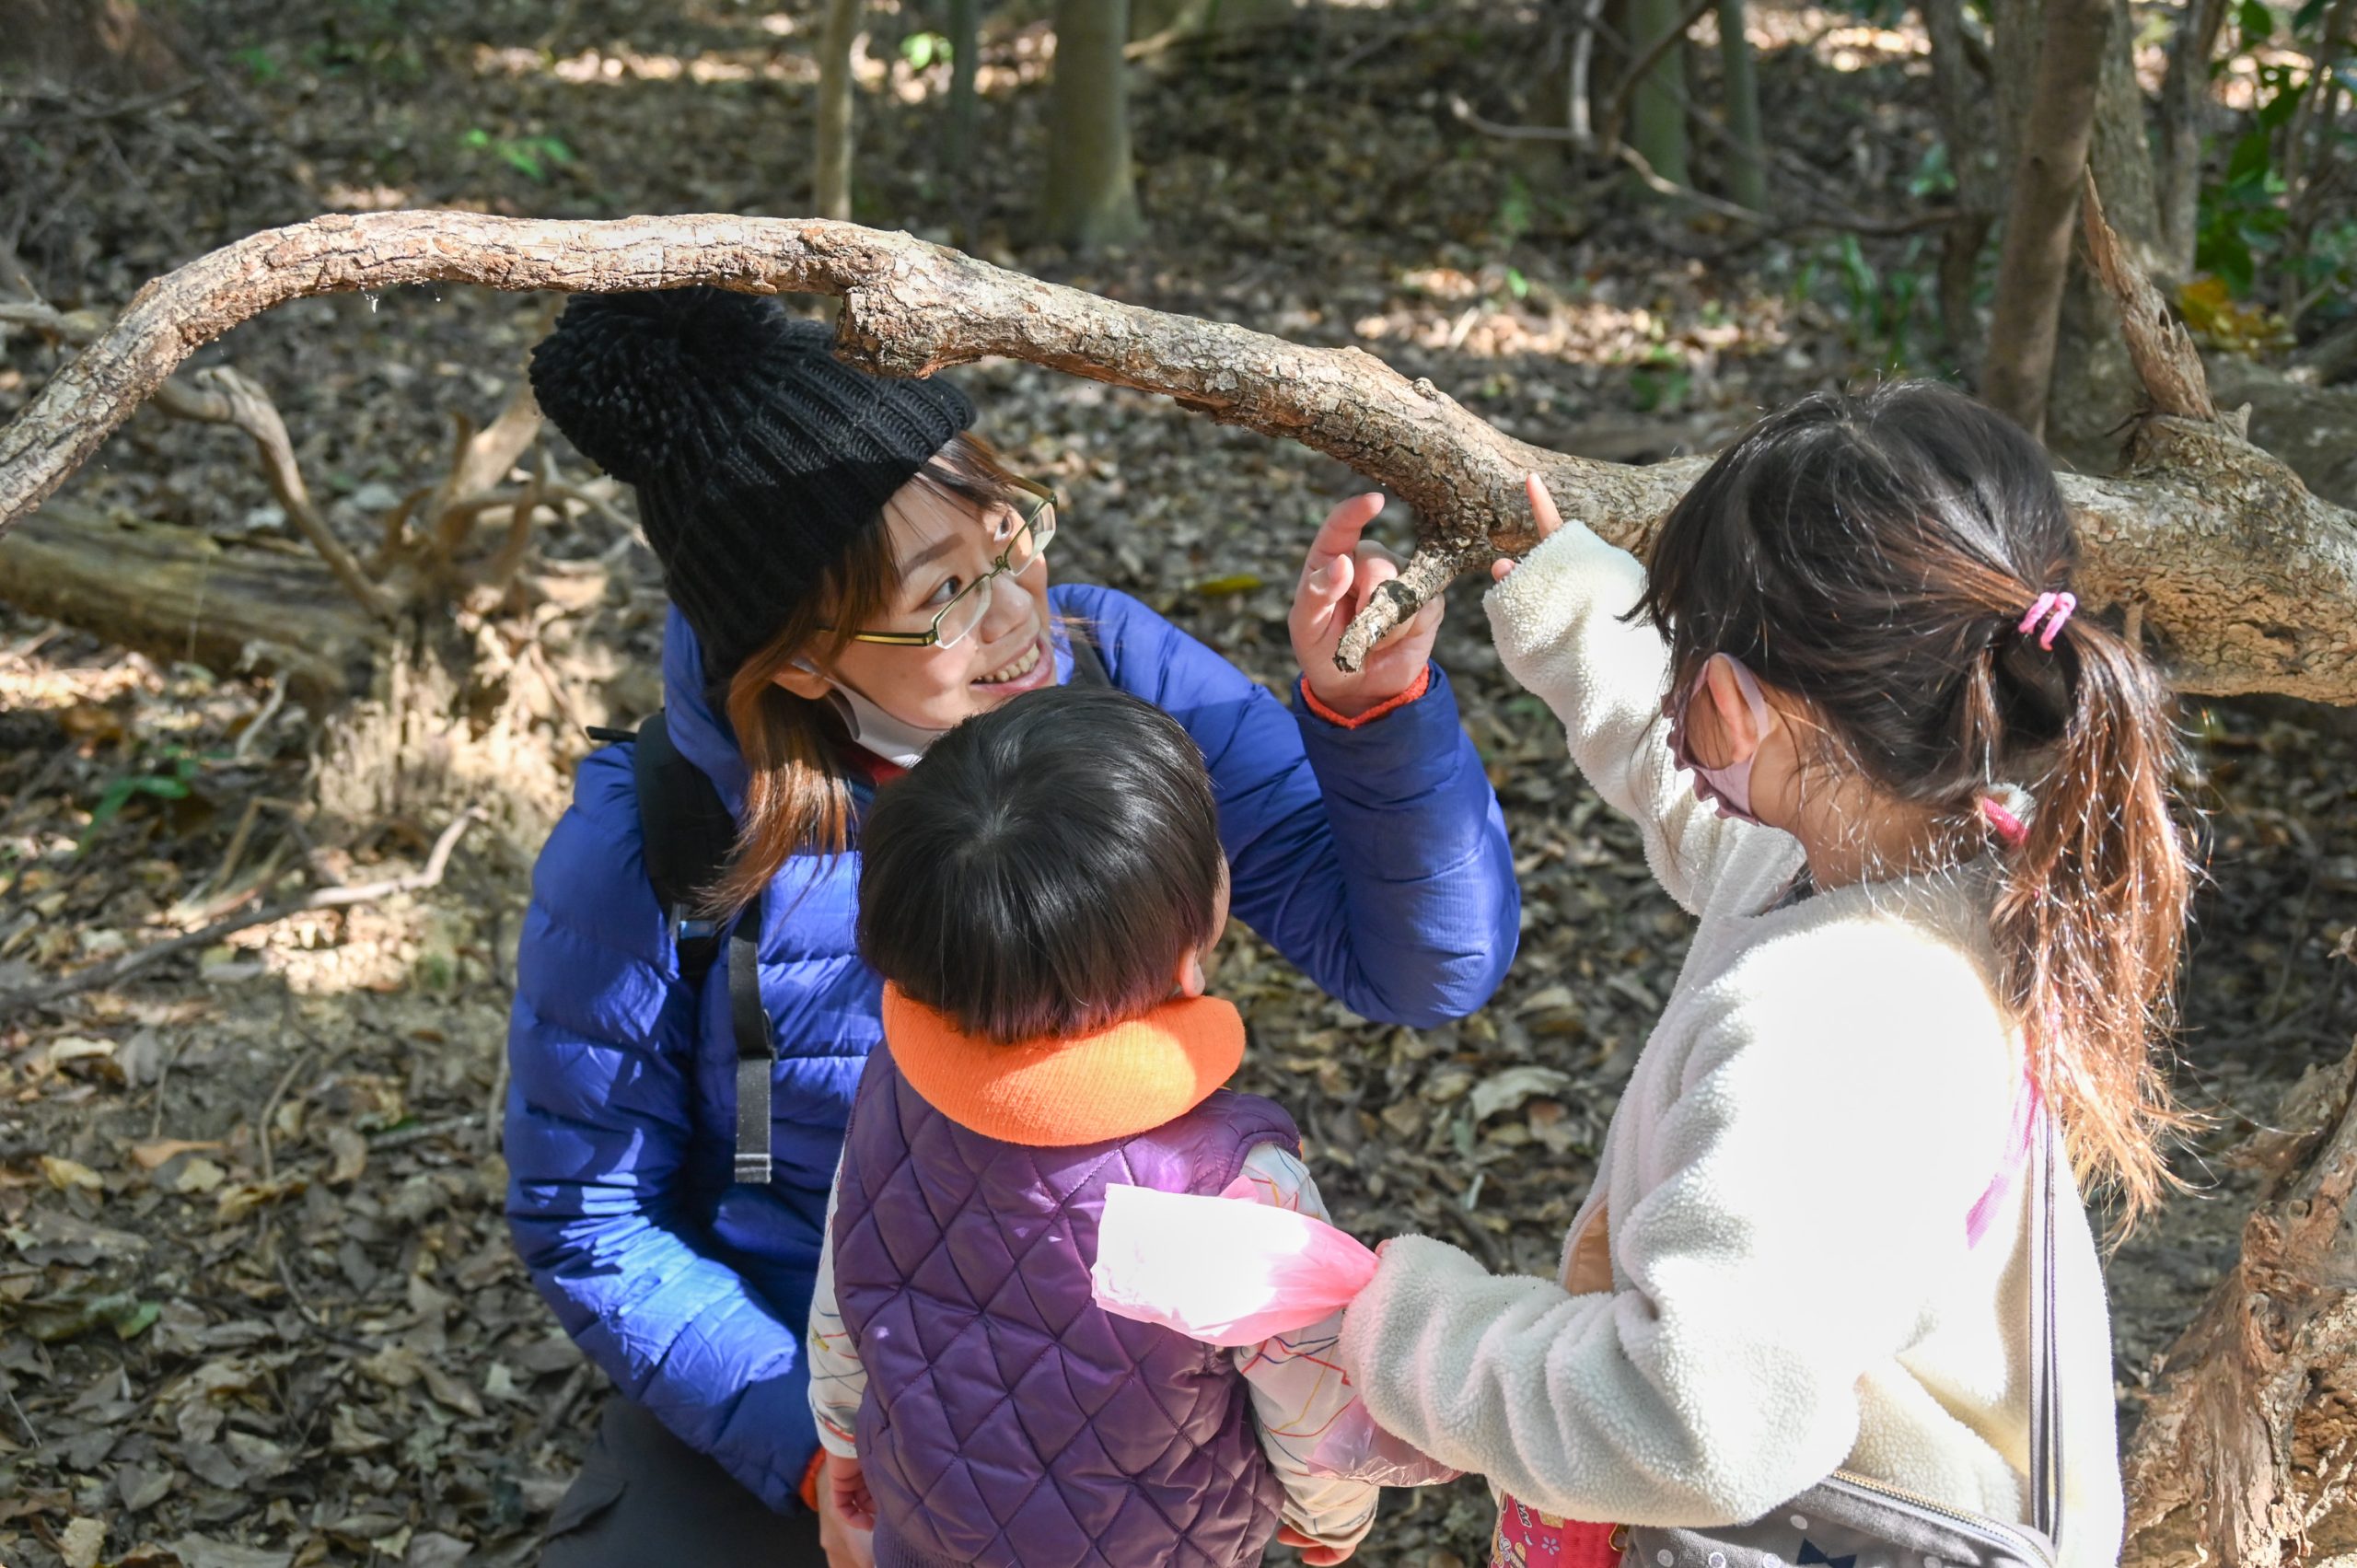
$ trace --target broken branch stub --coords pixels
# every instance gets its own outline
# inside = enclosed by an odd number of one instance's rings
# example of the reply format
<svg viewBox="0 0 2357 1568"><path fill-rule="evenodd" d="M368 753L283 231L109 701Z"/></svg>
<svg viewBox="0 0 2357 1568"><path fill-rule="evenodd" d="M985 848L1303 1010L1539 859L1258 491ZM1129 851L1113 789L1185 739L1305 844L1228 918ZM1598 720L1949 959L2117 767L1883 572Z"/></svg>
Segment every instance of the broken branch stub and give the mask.
<svg viewBox="0 0 2357 1568"><path fill-rule="evenodd" d="M240 239L148 285L117 320L0 433L0 533L28 516L194 348L287 299L432 281L518 290L612 291L708 284L750 291L840 295L839 348L849 362L908 376L997 354L1171 398L1220 422L1296 441L1339 459L1414 507L1422 539L1397 589L1375 597L1339 650L1345 667L1456 575L1532 543L1522 475L1536 469L1564 510L1612 541L1633 546L1701 470L1692 459L1635 468L1548 452L1500 433L1425 380L1412 380L1356 348L1311 348L1236 326L1157 312L1020 275L914 238L834 222L702 215L582 222L513 219L470 213L409 212L330 216ZM2093 606L2142 602L2146 624L2165 639L2181 686L2204 692L2273 691L2332 703L2357 703L2357 520L2310 497L2280 464L2247 446L2153 443L2128 479L2065 481L2087 545L2082 596Z"/></svg>

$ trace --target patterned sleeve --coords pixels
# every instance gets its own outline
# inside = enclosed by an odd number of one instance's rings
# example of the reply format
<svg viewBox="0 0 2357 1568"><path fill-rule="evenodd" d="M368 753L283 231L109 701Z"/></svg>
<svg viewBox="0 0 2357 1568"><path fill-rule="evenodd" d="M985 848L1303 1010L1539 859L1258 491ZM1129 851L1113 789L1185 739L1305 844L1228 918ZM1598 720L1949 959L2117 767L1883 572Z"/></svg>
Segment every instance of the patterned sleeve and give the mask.
<svg viewBox="0 0 2357 1568"><path fill-rule="evenodd" d="M1312 1474L1307 1462L1319 1438L1357 1398L1334 1354L1343 1318L1340 1311L1312 1327L1234 1350L1235 1362L1249 1384L1260 1442L1285 1491L1283 1523L1325 1545L1353 1548L1371 1529L1381 1489L1377 1484ZM1329 1215L1304 1163L1280 1145L1263 1143L1247 1156L1241 1174L1259 1201L1325 1220Z"/></svg>
<svg viewBox="0 0 2357 1568"><path fill-rule="evenodd" d="M839 1311L834 1283L832 1237L838 1189L830 1190L807 1331L810 1405L821 1446L840 1458L857 1458L856 1424L867 1380L855 1341Z"/></svg>

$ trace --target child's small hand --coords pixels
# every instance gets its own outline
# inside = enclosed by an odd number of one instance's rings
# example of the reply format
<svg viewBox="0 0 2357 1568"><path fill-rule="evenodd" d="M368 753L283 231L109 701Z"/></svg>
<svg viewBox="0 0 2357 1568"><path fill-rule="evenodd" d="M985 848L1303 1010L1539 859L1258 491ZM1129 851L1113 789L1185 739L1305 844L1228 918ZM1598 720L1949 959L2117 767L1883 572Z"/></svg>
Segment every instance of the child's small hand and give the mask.
<svg viewBox="0 0 2357 1568"><path fill-rule="evenodd" d="M1276 1537L1279 1543L1297 1549L1304 1562L1314 1568L1328 1568L1346 1562L1353 1553L1354 1546L1336 1546L1320 1542L1289 1527L1281 1527Z"/></svg>
<svg viewBox="0 0 2357 1568"><path fill-rule="evenodd" d="M1562 517L1542 479L1535 471L1526 475L1526 488L1533 509L1535 531L1538 540L1543 541L1562 527ZM1492 563L1492 573L1494 581L1503 582L1519 563L1514 557L1503 557Z"/></svg>
<svg viewBox="0 0 2357 1568"><path fill-rule="evenodd" d="M819 1485L820 1543L830 1568L873 1568L872 1533L876 1523L876 1505L858 1460L830 1453L823 1461Z"/></svg>

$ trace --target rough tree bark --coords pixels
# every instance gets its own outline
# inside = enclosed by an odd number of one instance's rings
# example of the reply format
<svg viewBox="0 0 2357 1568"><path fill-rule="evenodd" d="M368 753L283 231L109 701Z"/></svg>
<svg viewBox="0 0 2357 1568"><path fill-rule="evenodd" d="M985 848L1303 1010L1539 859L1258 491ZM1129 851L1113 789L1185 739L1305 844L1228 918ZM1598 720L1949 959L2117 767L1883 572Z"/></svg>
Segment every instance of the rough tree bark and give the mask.
<svg viewBox="0 0 2357 1568"><path fill-rule="evenodd" d="M814 205L818 215L845 221L852 215L852 172L853 133L853 87L851 58L861 12L860 0L829 0L819 47L820 77L817 98L814 170Z"/></svg>
<svg viewBox="0 0 2357 1568"><path fill-rule="evenodd" d="M1051 239L1083 250L1129 244L1144 232L1132 167L1124 51L1129 36L1129 0L1058 0L1051 128L1041 213L1043 230Z"/></svg>
<svg viewBox="0 0 2357 1568"><path fill-rule="evenodd" d="M998 354L1168 396L1219 421L1303 442L1386 485L1418 512L1423 539L1408 570L1361 615L1342 650L1349 660L1458 573L1531 542L1522 474L1541 471L1566 510L1618 542L1637 542L1701 469L1695 459L1636 469L1552 453L1502 435L1424 379L1410 380L1358 349L1310 349L1235 326L1158 313L1003 271L936 245L826 221L682 215L602 222L532 221L467 213L393 213L331 216L249 237L147 285L108 332L54 377L0 436L0 533L27 517L195 348L288 298L424 282L468 283L505 289L613 290L708 283L754 291L840 294L839 347L854 363L909 376ZM2164 644L2183 689L2217 693L2271 691L2328 703L2357 703L2357 517L2315 499L2286 467L2220 425L2158 420L2120 478L2064 477L2086 547L2080 591L2092 608L2133 604Z"/></svg>
<svg viewBox="0 0 2357 1568"><path fill-rule="evenodd" d="M2161 1379L2130 1445L2124 1466L2130 1498L2125 1568L2189 1568L2202 1562L2253 1568L2348 1560L2357 1550L2357 1508L2351 1507L2351 1473L2357 1460L2357 1218L2350 1204L2357 1180L2357 1051L2335 1066L2314 1069L2292 1090L2270 1130L2239 1151L2236 1160L2268 1173L2263 1197L2244 1225L2240 1260L2163 1359Z"/></svg>
<svg viewBox="0 0 2357 1568"><path fill-rule="evenodd" d="M2114 20L2113 0L2045 0L2032 94L2019 128L2014 196L2007 216L1999 268L1995 320L1980 389L1985 399L2042 437L2063 288L2068 277L2075 214L2094 128L2098 76L2086 63L2100 60Z"/></svg>

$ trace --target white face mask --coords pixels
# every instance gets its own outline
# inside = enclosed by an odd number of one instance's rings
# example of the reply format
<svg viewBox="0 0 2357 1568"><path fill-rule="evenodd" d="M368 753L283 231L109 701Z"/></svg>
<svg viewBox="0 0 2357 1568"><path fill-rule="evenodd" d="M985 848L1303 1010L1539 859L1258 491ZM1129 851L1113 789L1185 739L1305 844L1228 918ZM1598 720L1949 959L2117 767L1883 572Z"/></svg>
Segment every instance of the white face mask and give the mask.
<svg viewBox="0 0 2357 1568"><path fill-rule="evenodd" d="M828 698L842 716L853 742L883 760L904 768L913 767L929 748L947 730L917 726L896 717L857 691L824 674L807 660L795 659L795 667L830 680Z"/></svg>

